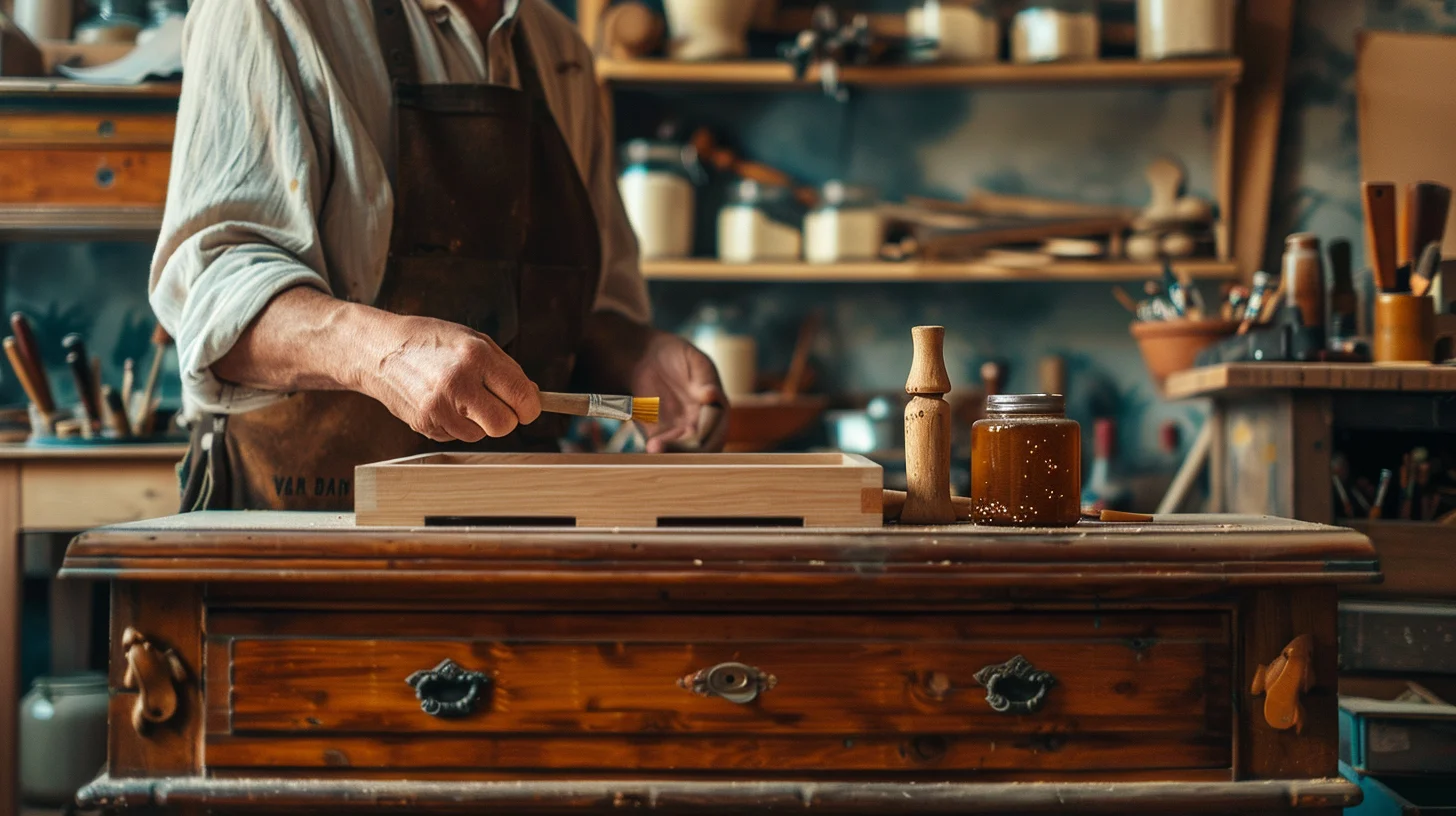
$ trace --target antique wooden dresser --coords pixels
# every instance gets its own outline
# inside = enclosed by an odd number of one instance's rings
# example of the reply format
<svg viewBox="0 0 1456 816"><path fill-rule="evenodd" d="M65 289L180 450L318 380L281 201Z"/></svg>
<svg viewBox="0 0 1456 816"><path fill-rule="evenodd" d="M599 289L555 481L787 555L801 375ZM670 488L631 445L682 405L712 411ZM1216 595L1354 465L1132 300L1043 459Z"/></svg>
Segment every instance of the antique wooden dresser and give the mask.
<svg viewBox="0 0 1456 816"><path fill-rule="evenodd" d="M958 527L840 531L790 529L634 530L355 527L351 516L218 512L114 526L83 534L69 547L64 576L112 581L110 771L80 793L83 806L188 813L413 811L517 814L627 810L713 815L771 810L832 814L999 813L1333 814L1359 799L1358 788L1337 778L1336 593L1338 584L1379 580L1371 545L1361 534L1331 527L1263 518L1175 517L1144 525L1085 524L1065 532Z"/></svg>

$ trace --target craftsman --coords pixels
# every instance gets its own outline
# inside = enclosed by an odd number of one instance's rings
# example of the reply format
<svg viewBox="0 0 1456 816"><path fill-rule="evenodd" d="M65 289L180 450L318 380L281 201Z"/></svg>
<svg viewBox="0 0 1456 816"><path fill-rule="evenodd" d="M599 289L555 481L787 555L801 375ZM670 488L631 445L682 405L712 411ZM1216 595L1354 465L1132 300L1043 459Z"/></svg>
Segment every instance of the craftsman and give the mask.
<svg viewBox="0 0 1456 816"><path fill-rule="evenodd" d="M710 450L720 445L724 423L698 428L702 405L725 403L712 363L684 340L650 328L648 300L633 235L616 189L609 135L589 52L571 22L541 0L194 0L186 25L183 86L164 224L151 273L151 304L177 343L187 411L200 415L184 466L183 510L214 508L350 509L354 466L451 447L494 450L554 450L565 427L541 412L537 389L660 396L662 419L648 434L651 452L693 438Z"/></svg>

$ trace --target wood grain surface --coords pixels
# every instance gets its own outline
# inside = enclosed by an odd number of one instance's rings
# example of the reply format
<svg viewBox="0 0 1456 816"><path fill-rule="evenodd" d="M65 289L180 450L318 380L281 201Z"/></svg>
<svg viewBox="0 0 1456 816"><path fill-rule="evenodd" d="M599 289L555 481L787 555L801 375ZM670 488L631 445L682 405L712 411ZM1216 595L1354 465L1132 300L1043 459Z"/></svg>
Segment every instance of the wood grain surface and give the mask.
<svg viewBox="0 0 1456 816"><path fill-rule="evenodd" d="M1167 399L1182 399L1199 396L1210 396L1229 391L1267 389L1313 389L1381 391L1445 392L1456 391L1456 366L1296 363L1233 363L1190 369L1170 376L1164 389Z"/></svg>
<svg viewBox="0 0 1456 816"><path fill-rule="evenodd" d="M356 469L356 523L363 526L423 526L437 521L485 525L512 518L514 524L548 521L597 528L670 526L676 519L704 525L703 519L756 519L768 524L813 527L867 527L881 524L880 492L883 486L882 468L862 457L845 454L588 455L559 454L435 454L363 466Z"/></svg>
<svg viewBox="0 0 1456 816"><path fill-rule="evenodd" d="M164 203L170 168L171 151L155 150L137 150L129 151L0 149L0 202L10 204L100 206L125 206L160 205Z"/></svg>
<svg viewBox="0 0 1456 816"><path fill-rule="evenodd" d="M1093 734L1100 733L1229 734L1227 620L1217 613L1124 615L991 615L945 619L910 615L893 619L816 615L788 617L520 616L498 620L482 615L472 639L447 636L446 616L409 616L409 639L387 634L396 625L381 616L368 616L356 627L329 615L305 618L324 638L231 638L230 693L209 695L208 710L226 709L234 732L457 734L714 734L851 735L872 733ZM493 678L491 693L472 716L444 720L425 715L405 677L449 659ZM1020 654L1058 679L1043 710L1018 717L992 711L974 674ZM694 695L678 687L678 678L729 661L746 663L778 678L775 686L747 706ZM214 633L208 651L227 651ZM212 630L229 628L225 617ZM375 637L354 633L373 628Z"/></svg>

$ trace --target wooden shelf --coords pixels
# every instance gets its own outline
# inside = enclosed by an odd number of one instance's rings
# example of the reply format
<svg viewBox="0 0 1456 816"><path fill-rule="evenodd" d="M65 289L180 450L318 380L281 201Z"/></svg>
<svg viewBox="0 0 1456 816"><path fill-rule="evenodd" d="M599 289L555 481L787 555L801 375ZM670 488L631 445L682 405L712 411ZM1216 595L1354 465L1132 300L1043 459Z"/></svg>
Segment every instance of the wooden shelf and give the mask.
<svg viewBox="0 0 1456 816"><path fill-rule="evenodd" d="M104 208L100 207L53 207L0 205L0 234L45 237L70 237L79 232L90 236L115 235L132 236L157 232L162 224L163 210L159 207Z"/></svg>
<svg viewBox="0 0 1456 816"><path fill-rule="evenodd" d="M1063 262L1039 267L1015 267L982 262L950 263L946 262L920 263L865 262L832 264L782 263L729 264L710 259L645 261L642 265L643 275L650 280L765 282L897 282L1044 281L1123 281L1152 279L1161 275L1161 265L1154 263L1112 262ZM1174 265L1197 279L1233 279L1237 273L1235 262L1197 260Z"/></svg>
<svg viewBox="0 0 1456 816"><path fill-rule="evenodd" d="M963 65L945 64L845 67L840 74L842 83L861 86L927 86L1224 83L1236 83L1242 75L1242 61L1236 58L1150 62L1134 60L1101 60L1085 62L1024 65L1005 63ZM804 80L795 80L789 63L775 60L712 62L690 62L661 59L619 60L599 58L595 64L599 80L619 85L722 85L726 86L811 87L819 83L818 69L811 69Z"/></svg>
<svg viewBox="0 0 1456 816"><path fill-rule="evenodd" d="M60 96L74 98L176 99L180 94L181 82L153 82L134 85L100 85L53 77L35 78L7 77L0 80L0 97L51 97Z"/></svg>
<svg viewBox="0 0 1456 816"><path fill-rule="evenodd" d="M1213 395L1235 391L1266 390L1312 390L1435 392L1456 391L1456 366L1298 363L1232 363L1191 369L1171 375L1165 383L1165 397L1170 400Z"/></svg>

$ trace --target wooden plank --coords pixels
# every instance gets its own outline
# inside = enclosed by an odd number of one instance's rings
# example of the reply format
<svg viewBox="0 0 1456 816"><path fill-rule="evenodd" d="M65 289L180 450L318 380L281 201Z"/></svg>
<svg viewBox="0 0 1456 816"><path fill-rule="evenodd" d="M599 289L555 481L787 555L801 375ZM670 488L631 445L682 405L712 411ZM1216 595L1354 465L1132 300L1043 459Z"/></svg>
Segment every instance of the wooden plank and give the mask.
<svg viewBox="0 0 1456 816"><path fill-rule="evenodd" d="M1337 775L1339 735L1337 716L1338 653L1336 608L1337 594L1334 588L1320 587L1261 591L1245 597L1238 614L1242 670L1234 673L1239 715L1236 778L1328 778ZM1309 635L1313 638L1313 688L1300 699L1305 713L1302 731L1273 729L1264 718L1264 696L1254 697L1249 686L1258 665L1268 666L1296 636Z"/></svg>
<svg viewBox="0 0 1456 816"><path fill-rule="evenodd" d="M300 768L459 768L480 767L559 770L572 769L588 774L604 770L634 769L645 773L750 771L778 773L837 770L857 772L1059 770L1226 768L1229 761L1229 740L1195 734L1174 736L1143 735L1109 736L1062 734L1015 739L1001 733L917 737L868 735L845 738L841 736L773 736L709 738L668 734L646 736L571 736L534 739L479 735L395 740L340 735L283 739L273 736L221 736L207 739L207 767Z"/></svg>
<svg viewBox="0 0 1456 816"><path fill-rule="evenodd" d="M1381 583L1348 588L1347 595L1399 598L1437 598L1456 599L1456 567L1452 563L1452 555L1456 550L1456 528L1412 522L1386 521L1349 521L1344 523L1370 536L1378 554L1383 579Z"/></svg>
<svg viewBox="0 0 1456 816"><path fill-rule="evenodd" d="M171 156L169 150L46 150L0 149L0 201L9 204L87 206L161 206L165 201Z"/></svg>
<svg viewBox="0 0 1456 816"><path fill-rule="evenodd" d="M1245 65L1245 75L1239 85L1236 107L1236 127L1233 166L1237 175L1234 184L1233 212L1221 214L1224 219L1232 218L1234 257L1238 261L1240 277L1248 281L1257 269L1264 268L1273 184L1278 153L1278 142L1294 22L1295 0L1261 0L1241 4L1237 40Z"/></svg>
<svg viewBox="0 0 1456 816"><path fill-rule="evenodd" d="M1008 63L919 65L847 66L841 70L841 81L849 85L901 86L1148 84L1219 83L1237 82L1242 73L1242 61L1236 58L1213 58L1151 62L1123 59L1025 65ZM604 80L620 85L713 85L817 88L819 80L816 69L811 69L803 80L795 81L791 67L785 61L767 60L712 62L689 62L660 59L626 60L597 59L597 73Z"/></svg>
<svg viewBox="0 0 1456 816"><path fill-rule="evenodd" d="M0 233L8 237L48 237L58 234L69 237L78 235L88 238L113 235L133 239L158 232L162 222L163 210L161 206L131 206L123 207L44 205L0 205Z"/></svg>
<svg viewBox="0 0 1456 816"><path fill-rule="evenodd" d="M583 41L595 51L597 37L602 15L611 0L577 0L576 18Z"/></svg>
<svg viewBox="0 0 1456 816"><path fill-rule="evenodd" d="M208 702L210 711L221 707L239 732L553 735L652 734L845 735L879 732L957 734L1229 733L1228 634L1222 614L1083 614L906 617L892 621L857 616L811 615L800 621L771 617L518 616L497 622L497 634L460 638L446 616L408 616L410 634L401 637L391 616L366 616L300 615L292 627L312 629L312 636L237 636L232 643L231 694ZM424 715L406 678L448 659L492 677L490 691L472 716L445 720ZM1033 716L1009 716L992 711L975 673L1011 659L1016 653L1057 679L1044 707ZM742 661L776 677L777 683L748 706L690 694L677 681L716 664ZM272 614L244 621L278 621Z"/></svg>
<svg viewBox="0 0 1456 816"><path fill-rule="evenodd" d="M47 460L70 461L85 460L108 461L122 460L129 461L163 461L175 463L181 460L187 449L186 444L168 444L104 445L50 445L0 444L0 462L22 460L26 461Z"/></svg>
<svg viewBox="0 0 1456 816"><path fill-rule="evenodd" d="M23 579L19 538L21 523L19 466L11 463L0 463L0 816L14 816L19 806L18 775L19 762L17 714L21 692L20 627Z"/></svg>
<svg viewBox="0 0 1456 816"><path fill-rule="evenodd" d="M59 97L118 99L152 98L157 99L175 99L180 96L181 82L151 82L127 86L97 85L55 78L0 77L0 99L7 97Z"/></svg>
<svg viewBox="0 0 1456 816"><path fill-rule="evenodd" d="M1226 511L1240 513L1265 513L1276 516L1292 517L1294 513L1294 441L1291 431L1292 401L1287 393L1276 392L1238 401L1227 401L1224 408L1226 447L1222 483ZM1319 484L1328 487L1327 474Z"/></svg>
<svg viewBox="0 0 1456 816"><path fill-rule="evenodd" d="M1332 488L1330 478L1334 443L1332 429L1332 400L1329 392L1296 392L1291 395L1289 410L1289 426L1291 457L1286 461L1291 478L1291 517L1330 524L1334 518Z"/></svg>
<svg viewBox="0 0 1456 816"><path fill-rule="evenodd" d="M435 518L457 523L490 525L490 519L561 519L571 526L604 528L667 526L675 519L757 519L772 527L776 519L807 527L877 527L882 524L880 503L883 480L881 467L861 457L842 454L594 455L543 454L440 454L362 466L356 469L356 523L365 526L423 526Z"/></svg>
<svg viewBox="0 0 1456 816"><path fill-rule="evenodd" d="M1215 95L1215 132L1216 138L1214 164L1215 170L1215 191L1218 210L1218 219L1214 225L1216 255L1221 262L1230 260L1233 249L1231 233L1234 222L1234 202L1236 131L1236 84L1226 83L1219 86Z"/></svg>
<svg viewBox="0 0 1456 816"><path fill-rule="evenodd" d="M112 638L109 661L109 683L110 687L108 773L115 777L144 777L195 773L200 771L203 712L201 689L203 621L201 589L194 585L167 588L166 593L141 584L124 582L112 584ZM159 648L174 650L185 667L187 678L178 688L178 709L171 722L151 726L146 735L138 734L131 724L137 692L126 688L123 679L128 666L119 635L128 627L133 627Z"/></svg>
<svg viewBox="0 0 1456 816"><path fill-rule="evenodd" d="M0 147L9 148L52 149L69 147L142 148L170 149L173 142L176 116L171 114L109 114L49 113L8 113L0 117Z"/></svg>
<svg viewBox="0 0 1456 816"><path fill-rule="evenodd" d="M831 264L812 264L797 262L726 264L713 259L679 259L671 260L645 261L642 265L643 276L650 280L711 281L797 281L873 282L918 281L963 282L986 280L1017 281L1141 281L1161 274L1161 265L1119 261L1060 261L1042 266L1026 267L1003 265L984 260L956 262L851 262ZM1189 260L1174 263L1175 270L1193 279L1206 280L1231 280L1237 273L1236 263L1210 260Z"/></svg>
<svg viewBox="0 0 1456 816"><path fill-rule="evenodd" d="M179 491L175 467L170 461L116 461L76 462L44 461L24 461L20 470L22 519L27 530L77 531L100 525L150 518L176 513L179 503Z"/></svg>
<svg viewBox="0 0 1456 816"><path fill-rule="evenodd" d="M400 808L451 812L552 813L650 807L663 811L723 816L751 811L802 811L817 814L882 814L895 811L931 814L1079 813L1083 814L1176 813L1185 814L1271 813L1352 806L1359 800L1359 787L1343 779L1329 778L1236 782L1048 783L793 781L583 781L431 782L381 781L368 785L369 796L353 796L358 784L348 779L261 780L178 777L150 780L127 780L104 777L88 789L83 806L101 801L140 808L164 799L170 807L277 812L334 806L347 798L351 811L362 812Z"/></svg>
<svg viewBox="0 0 1456 816"><path fill-rule="evenodd" d="M1418 392L1456 392L1456 366L1299 363L1233 363L1196 368L1170 375L1164 387L1167 399L1183 399L1224 394L1229 392L1280 389L1372 390Z"/></svg>

